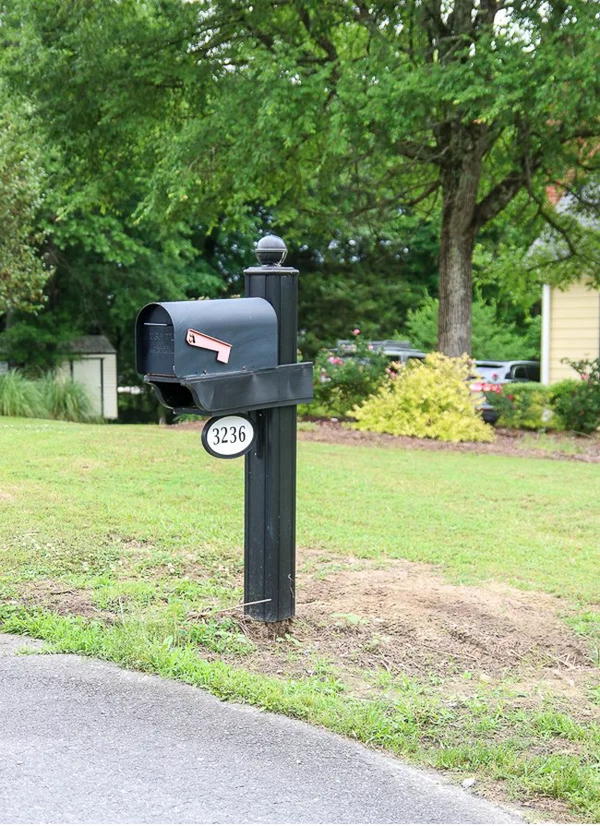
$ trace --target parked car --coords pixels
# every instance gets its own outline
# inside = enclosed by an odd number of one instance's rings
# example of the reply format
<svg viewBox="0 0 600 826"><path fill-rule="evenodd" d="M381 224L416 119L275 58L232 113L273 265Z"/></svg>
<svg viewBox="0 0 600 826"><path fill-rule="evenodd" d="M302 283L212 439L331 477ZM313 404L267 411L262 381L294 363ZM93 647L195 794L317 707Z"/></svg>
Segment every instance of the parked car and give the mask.
<svg viewBox="0 0 600 826"><path fill-rule="evenodd" d="M475 361L476 374L472 379L470 386L471 391L476 394L497 393L501 392L504 385L513 382L540 382L540 365L538 361L522 360L514 361ZM484 396L484 400L477 405L485 421L493 424L498 419L498 414L494 407Z"/></svg>
<svg viewBox="0 0 600 826"><path fill-rule="evenodd" d="M412 359L423 360L426 354L419 350L411 347L410 342L399 340L372 340L367 343L368 349L376 352L380 352L387 356L390 361L402 363L403 364ZM355 341L349 340L338 340L336 347L336 351L344 357L352 355L356 350L356 345Z"/></svg>

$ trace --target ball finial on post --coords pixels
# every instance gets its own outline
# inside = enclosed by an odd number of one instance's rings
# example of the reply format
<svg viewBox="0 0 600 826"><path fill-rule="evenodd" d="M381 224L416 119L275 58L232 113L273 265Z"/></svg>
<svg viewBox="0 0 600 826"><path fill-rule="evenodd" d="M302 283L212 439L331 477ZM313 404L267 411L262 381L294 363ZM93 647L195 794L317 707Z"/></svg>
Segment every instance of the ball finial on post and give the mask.
<svg viewBox="0 0 600 826"><path fill-rule="evenodd" d="M255 253L260 264L263 265L280 266L285 259L287 252L287 248L283 240L278 236L270 234L265 236L258 241L255 249Z"/></svg>

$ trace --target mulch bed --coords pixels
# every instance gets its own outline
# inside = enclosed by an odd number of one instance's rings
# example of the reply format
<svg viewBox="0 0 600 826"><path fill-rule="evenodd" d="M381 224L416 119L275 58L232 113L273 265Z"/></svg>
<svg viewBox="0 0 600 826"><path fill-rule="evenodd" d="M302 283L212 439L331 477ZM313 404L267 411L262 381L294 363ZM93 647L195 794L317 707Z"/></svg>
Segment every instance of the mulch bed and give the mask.
<svg viewBox="0 0 600 826"><path fill-rule="evenodd" d="M298 440L328 443L439 451L500 455L551 459L592 463L600 463L600 437L579 436L569 433L556 433L539 435L530 431L523 431L500 428L495 428L496 440L492 443L451 443L434 440L359 431L350 429L348 423L334 420L317 420L309 422L310 430L299 429ZM179 429L201 429L205 423L200 421L191 421L173 425ZM544 439L540 447L535 447L535 441ZM553 441L557 445L555 450L551 449ZM565 448L569 448L575 452L566 452Z"/></svg>
<svg viewBox="0 0 600 826"><path fill-rule="evenodd" d="M600 463L600 438L594 437L576 436L568 433L554 434L544 434L544 446L539 448L531 443L538 437L536 433L500 428L495 429L496 439L494 443L451 443L405 436L397 436L353 430L346 423L333 421L318 421L310 424L316 429L300 430L298 435L300 440L344 444L349 444L396 448L451 451L456 452L546 458L593 463ZM578 453L568 453L563 450L567 444ZM557 442L556 450L551 449L551 442Z"/></svg>

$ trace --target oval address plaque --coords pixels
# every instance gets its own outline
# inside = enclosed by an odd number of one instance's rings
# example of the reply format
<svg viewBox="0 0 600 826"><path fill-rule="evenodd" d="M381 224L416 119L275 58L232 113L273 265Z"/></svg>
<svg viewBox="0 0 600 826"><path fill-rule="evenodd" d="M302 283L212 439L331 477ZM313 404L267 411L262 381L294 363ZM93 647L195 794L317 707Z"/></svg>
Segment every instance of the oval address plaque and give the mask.
<svg viewBox="0 0 600 826"><path fill-rule="evenodd" d="M255 437L255 429L250 419L240 415L226 415L228 416L212 417L204 426L201 437L202 443L209 454L221 458L235 458L245 454L252 448Z"/></svg>

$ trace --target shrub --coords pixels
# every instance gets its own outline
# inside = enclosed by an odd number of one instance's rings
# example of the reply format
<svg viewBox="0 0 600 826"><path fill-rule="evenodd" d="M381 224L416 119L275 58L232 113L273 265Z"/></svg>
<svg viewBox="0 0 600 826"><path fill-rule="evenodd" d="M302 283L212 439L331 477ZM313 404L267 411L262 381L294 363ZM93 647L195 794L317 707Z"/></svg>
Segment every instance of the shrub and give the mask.
<svg viewBox="0 0 600 826"><path fill-rule="evenodd" d="M354 331L356 350L351 354L327 351L321 351L315 362L314 402L305 408L305 412L325 416L345 417L353 407L359 404L376 391L385 378L385 370L389 360L384 354L369 349L368 344L363 341L359 331Z"/></svg>
<svg viewBox="0 0 600 826"><path fill-rule="evenodd" d="M45 407L38 383L26 378L16 370L11 370L0 376L0 415L7 416L30 417L45 417Z"/></svg>
<svg viewBox="0 0 600 826"><path fill-rule="evenodd" d="M553 410L551 398L551 388L536 382L516 382L503 385L501 392L485 392L487 401L500 413L497 423L501 426L534 430L557 429L562 428L562 423Z"/></svg>
<svg viewBox="0 0 600 826"><path fill-rule="evenodd" d="M38 381L45 410L45 417L62 420L80 422L91 421L97 419L92 412L90 400L84 387L80 384L70 379L56 379L52 375L48 375Z"/></svg>
<svg viewBox="0 0 600 826"><path fill-rule="evenodd" d="M580 376L581 380L567 380L551 386L551 398L554 411L560 418L565 428L583 434L592 434L600 428L600 357L594 360L566 361Z"/></svg>
<svg viewBox="0 0 600 826"><path fill-rule="evenodd" d="M564 418L559 411L566 410L572 403L572 398L581 383L581 379L572 379L564 379L549 386L549 400L556 418L560 423L560 429L570 429L565 422Z"/></svg>
<svg viewBox="0 0 600 826"><path fill-rule="evenodd" d="M437 439L450 442L471 441L493 441L493 429L483 422L476 410L467 379L472 373L472 363L468 357L450 358L438 353L432 353L425 358L424 362L411 362L399 370L396 378L390 378L379 388L378 392L351 411L357 422L353 425L356 429Z"/></svg>
<svg viewBox="0 0 600 826"><path fill-rule="evenodd" d="M26 378L18 371L12 370L0 377L0 415L26 417L59 419L74 421L91 421L95 419L91 412L91 405L83 386L71 380L56 380L50 376L36 380Z"/></svg>

